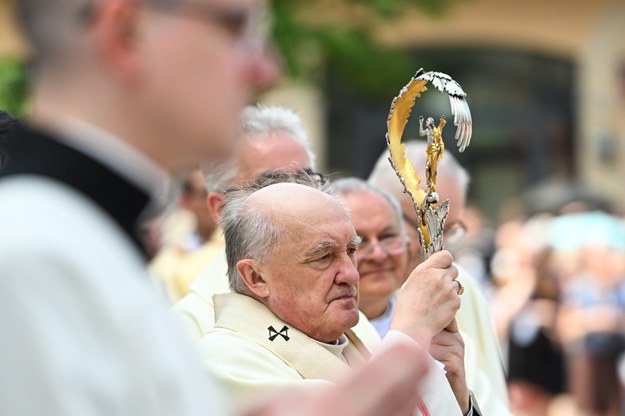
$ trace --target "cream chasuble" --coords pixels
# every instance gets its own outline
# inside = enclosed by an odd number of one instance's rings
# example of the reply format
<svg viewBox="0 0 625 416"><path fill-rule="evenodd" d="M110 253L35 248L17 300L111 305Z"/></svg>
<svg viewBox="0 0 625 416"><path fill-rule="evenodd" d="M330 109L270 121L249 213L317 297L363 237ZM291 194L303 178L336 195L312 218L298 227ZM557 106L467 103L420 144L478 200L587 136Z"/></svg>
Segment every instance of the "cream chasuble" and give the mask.
<svg viewBox="0 0 625 416"><path fill-rule="evenodd" d="M216 325L201 341L200 350L206 366L222 385L227 395L225 399L235 407L245 405L252 400L263 397L281 388L312 388L340 380L353 368L362 365L368 360L370 353L359 338L349 329L342 338L342 344L337 346L325 344L313 339L279 319L261 303L250 297L235 293L214 295ZM460 410L442 370L433 363L432 367L423 383L423 399L432 415L461 415ZM384 349L385 341L380 347Z"/></svg>

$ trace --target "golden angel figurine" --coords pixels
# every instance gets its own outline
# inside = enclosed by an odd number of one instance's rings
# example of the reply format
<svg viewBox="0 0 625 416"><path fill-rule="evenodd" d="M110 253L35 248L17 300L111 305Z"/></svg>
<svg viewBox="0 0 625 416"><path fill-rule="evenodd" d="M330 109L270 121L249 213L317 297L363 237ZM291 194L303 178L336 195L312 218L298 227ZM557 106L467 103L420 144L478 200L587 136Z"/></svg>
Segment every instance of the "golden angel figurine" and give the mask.
<svg viewBox="0 0 625 416"><path fill-rule="evenodd" d="M416 99L428 89L427 84L433 85L437 90L448 94L456 128L455 136L459 149L462 153L470 143L472 132L472 120L470 110L465 99L466 95L458 83L449 76L440 72L425 72L421 68L392 102L387 124L388 131L386 137L390 155L389 159L405 190L412 198L419 221L419 234L421 242L422 254L425 257L444 248L443 235L444 223L449 211L449 204L447 200L440 204L436 188L437 167L444 154L443 129L447 121L442 115L437 126L432 117L428 117L423 128L423 117L419 117L419 135L427 138L426 191L419 187L421 180L415 171L411 162L405 155L405 145L401 143L402 136Z"/></svg>

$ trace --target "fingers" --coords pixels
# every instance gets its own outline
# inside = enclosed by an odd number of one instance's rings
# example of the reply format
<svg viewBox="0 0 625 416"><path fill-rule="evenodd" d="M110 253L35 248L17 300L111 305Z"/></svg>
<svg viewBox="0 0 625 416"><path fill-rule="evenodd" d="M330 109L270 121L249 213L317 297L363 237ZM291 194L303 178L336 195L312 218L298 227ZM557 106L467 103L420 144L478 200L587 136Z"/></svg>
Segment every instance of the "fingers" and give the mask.
<svg viewBox="0 0 625 416"><path fill-rule="evenodd" d="M460 300L458 294L458 286L454 281L458 275L458 271L453 264L453 258L449 252L442 251L434 254L414 270L404 284L398 295L392 327L406 333L411 331L417 333L425 333L429 339L451 324L457 311L460 307ZM450 329L454 330L453 324Z"/></svg>
<svg viewBox="0 0 625 416"><path fill-rule="evenodd" d="M432 338L429 350L432 357L445 364L447 373L452 376L464 371L464 349L465 351L464 341L461 335L457 332L451 332L444 330Z"/></svg>
<svg viewBox="0 0 625 416"><path fill-rule="evenodd" d="M449 331L445 329L433 337L431 342L434 344L444 346L458 346L464 349L464 341L460 333L456 331L456 332ZM455 318L452 322L454 325L456 321Z"/></svg>
<svg viewBox="0 0 625 416"><path fill-rule="evenodd" d="M449 251L443 250L433 254L424 262L421 264L434 268L445 269L451 267L453 262L453 257ZM454 266L453 268L455 271L455 276L457 276L457 270Z"/></svg>

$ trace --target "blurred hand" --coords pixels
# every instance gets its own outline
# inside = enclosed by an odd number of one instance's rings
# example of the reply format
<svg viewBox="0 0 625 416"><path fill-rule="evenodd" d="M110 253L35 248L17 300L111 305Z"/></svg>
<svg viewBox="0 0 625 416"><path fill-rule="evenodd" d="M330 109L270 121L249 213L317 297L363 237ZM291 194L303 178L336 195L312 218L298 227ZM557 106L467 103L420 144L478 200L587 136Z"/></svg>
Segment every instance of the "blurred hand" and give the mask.
<svg viewBox="0 0 625 416"><path fill-rule="evenodd" d="M418 385L425 375L427 367L424 350L412 343L400 343L391 346L372 358L367 365L355 371L343 382L333 386L311 390L296 389L288 390L245 413L241 416L291 416L295 414L299 416L349 416L412 415L417 404Z"/></svg>
<svg viewBox="0 0 625 416"><path fill-rule="evenodd" d="M433 358L439 361L445 365L446 376L457 400L464 415L469 411L469 391L466 382L466 378L464 364L464 342L458 330L454 319L450 326L433 337L431 342L429 351Z"/></svg>
<svg viewBox="0 0 625 416"><path fill-rule="evenodd" d="M458 284L454 281L458 275L456 267L452 265L453 257L448 251L442 251L434 254L415 268L400 290L398 295L391 328L401 331L414 338L418 342L425 340L429 342L433 337L451 324L461 304L458 294Z"/></svg>

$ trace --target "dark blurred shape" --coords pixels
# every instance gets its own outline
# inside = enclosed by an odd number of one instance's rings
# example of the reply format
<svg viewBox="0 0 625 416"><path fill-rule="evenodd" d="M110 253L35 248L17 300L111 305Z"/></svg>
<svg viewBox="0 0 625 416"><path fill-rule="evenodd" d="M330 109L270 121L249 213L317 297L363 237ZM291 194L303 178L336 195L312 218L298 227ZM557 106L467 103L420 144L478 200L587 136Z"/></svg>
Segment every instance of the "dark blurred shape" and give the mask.
<svg viewBox="0 0 625 416"><path fill-rule="evenodd" d="M6 111L0 110L0 170L4 168L6 165L9 157L7 147L8 149L8 145L9 137L12 133L17 125L18 122L19 121Z"/></svg>
<svg viewBox="0 0 625 416"><path fill-rule="evenodd" d="M617 415L622 404L623 393L619 385L617 370L618 359L625 351L625 283L623 251L616 250L604 242L595 241L582 248L579 253L581 265L580 270L569 278L562 302L561 330L566 347L568 364L571 372L570 387L575 403L582 411L592 414Z"/></svg>
<svg viewBox="0 0 625 416"><path fill-rule="evenodd" d="M182 185L182 194L180 198L180 206L185 209L193 213L196 220L197 227L195 231L202 243L210 239L217 226L214 218L208 208L207 200L208 192L201 169L198 168L192 171L185 179Z"/></svg>
<svg viewBox="0 0 625 416"><path fill-rule="evenodd" d="M522 409L535 416L546 415L549 404L553 397L564 392L566 388L566 376L563 352L555 331L557 309L560 296L558 284L550 268L551 249L546 248L535 253L532 263L533 287L525 304L511 323L508 338L508 382L510 398L513 408Z"/></svg>

